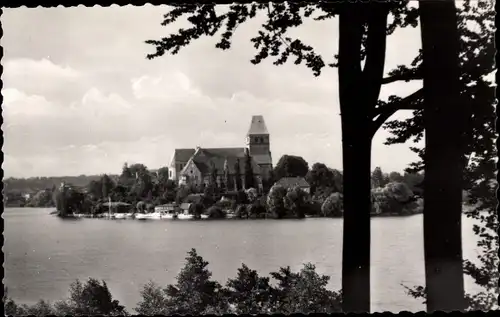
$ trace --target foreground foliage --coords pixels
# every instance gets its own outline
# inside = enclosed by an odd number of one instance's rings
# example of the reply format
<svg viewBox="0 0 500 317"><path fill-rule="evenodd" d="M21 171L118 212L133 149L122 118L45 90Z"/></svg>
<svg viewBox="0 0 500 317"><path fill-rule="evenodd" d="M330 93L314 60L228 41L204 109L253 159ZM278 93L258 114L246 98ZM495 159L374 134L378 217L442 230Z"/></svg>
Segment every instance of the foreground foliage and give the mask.
<svg viewBox="0 0 500 317"><path fill-rule="evenodd" d="M163 288L151 282L145 285L141 292L142 298L135 309L137 313L146 315L163 314L167 315L176 314L226 314L230 313L239 314L259 314L280 313L284 314L297 313L327 313L340 312L340 294L326 289L330 277L319 275L315 270L315 265L307 264L297 273L291 271L290 267L280 268L278 272L270 273L271 277L278 282L276 286L272 284L269 277L260 277L256 271L249 268L244 264L238 270L236 277L228 280L225 287L211 279L211 273L207 268L208 264L193 248L188 254L185 265L178 276L176 284Z"/></svg>
<svg viewBox="0 0 500 317"><path fill-rule="evenodd" d="M56 316L75 315L89 315L93 316L98 315L115 316L128 314L124 307L120 304L118 300L114 300L106 284L103 280L102 283L95 279L91 278L83 285L78 279L70 285L69 294L68 298L58 301L53 304L43 300L33 305L18 305L9 296L6 288L3 296L5 315L20 316L32 315L37 316L58 315Z"/></svg>
<svg viewBox="0 0 500 317"><path fill-rule="evenodd" d="M238 269L236 277L228 280L224 286L212 279L212 274L208 269L208 263L193 249L188 252L185 264L176 278L176 283L163 288L151 281L144 285L140 292L142 298L134 310L139 314L148 315L169 315L178 314L182 315L221 314L263 314L280 313L284 314L299 313L332 313L341 311L341 293L326 289L330 277L316 273L315 265L308 263L298 272L292 272L290 267L282 267L276 272L269 273L271 277L260 277L257 272L249 268L244 264ZM68 298L52 304L42 300L32 306L16 304L7 294L7 289L5 289L4 300L5 315L33 315L37 316L56 315L103 315L108 316L129 315L118 301L113 299L106 283L91 278L84 284L77 280L70 287Z"/></svg>

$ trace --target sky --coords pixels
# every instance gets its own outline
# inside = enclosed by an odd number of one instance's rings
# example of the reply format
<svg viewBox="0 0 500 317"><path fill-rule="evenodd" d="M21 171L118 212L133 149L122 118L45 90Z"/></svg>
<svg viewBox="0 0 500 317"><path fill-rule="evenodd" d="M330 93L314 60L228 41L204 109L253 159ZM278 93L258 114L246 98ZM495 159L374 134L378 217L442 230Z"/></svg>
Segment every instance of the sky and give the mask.
<svg viewBox="0 0 500 317"><path fill-rule="evenodd" d="M235 33L232 48L224 51L215 48L216 38L201 38L176 54L147 61L146 54L155 52L154 46L143 43L149 39L160 39L186 25L183 21L168 27L161 26L162 16L170 9L165 6L113 6L108 7L36 8L4 9L2 17L3 36L0 41L4 49L3 66L3 105L4 161L2 167L6 177L59 176L88 174L119 173L124 163L142 163L152 169L168 165L175 148L214 147L243 147L252 115L263 114L270 134L272 156L275 164L283 154L302 156L311 165L319 161L333 168L342 170L341 129L336 68L325 68L320 77L314 77L312 71L291 61L284 65L274 66L271 59L254 66L250 61L256 52L249 39L256 35L262 21L258 19L241 25ZM321 22L309 21L289 34L311 45L330 63L338 49L338 19ZM379 166L386 172L401 171L417 158L409 149L413 144L387 146L383 144L389 134L380 129L373 139L372 166ZM398 65L411 63L421 45L419 28L399 30L388 38L386 58L386 73ZM420 81L383 86L381 100L393 94L403 97L422 87ZM400 111L390 119L409 117L412 111Z"/></svg>

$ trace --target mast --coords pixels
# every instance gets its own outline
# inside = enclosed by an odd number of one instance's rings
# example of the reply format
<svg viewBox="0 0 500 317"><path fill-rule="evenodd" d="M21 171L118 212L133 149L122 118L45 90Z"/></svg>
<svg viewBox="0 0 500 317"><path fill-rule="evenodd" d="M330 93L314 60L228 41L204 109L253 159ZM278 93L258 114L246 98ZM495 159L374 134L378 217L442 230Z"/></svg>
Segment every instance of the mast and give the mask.
<svg viewBox="0 0 500 317"><path fill-rule="evenodd" d="M108 198L108 203L109 205L108 216L111 216L112 212L112 210L111 199L109 195Z"/></svg>

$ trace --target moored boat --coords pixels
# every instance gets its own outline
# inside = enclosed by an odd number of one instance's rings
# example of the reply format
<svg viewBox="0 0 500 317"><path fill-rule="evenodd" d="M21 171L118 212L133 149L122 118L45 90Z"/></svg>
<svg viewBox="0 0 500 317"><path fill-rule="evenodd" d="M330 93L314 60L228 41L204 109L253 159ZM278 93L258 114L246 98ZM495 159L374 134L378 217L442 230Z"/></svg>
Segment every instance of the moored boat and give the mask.
<svg viewBox="0 0 500 317"><path fill-rule="evenodd" d="M177 204L171 203L167 203L169 204L165 204L154 207L154 211L157 212L170 213L174 212L176 207L177 207Z"/></svg>
<svg viewBox="0 0 500 317"><path fill-rule="evenodd" d="M134 217L136 217L134 218L140 220L144 220L148 219L147 214L141 213L136 213Z"/></svg>
<svg viewBox="0 0 500 317"><path fill-rule="evenodd" d="M177 219L182 220L186 220L195 218L194 217L194 215L185 213L181 213L177 215Z"/></svg>
<svg viewBox="0 0 500 317"><path fill-rule="evenodd" d="M163 215L163 212L154 212L147 214L152 219L162 219Z"/></svg>
<svg viewBox="0 0 500 317"><path fill-rule="evenodd" d="M150 213L136 213L135 215L135 219L143 220L150 219L156 220L157 219L163 219L164 217L164 213L160 212L154 212Z"/></svg>
<svg viewBox="0 0 500 317"><path fill-rule="evenodd" d="M171 213L165 213L162 215L162 219L174 219L175 217L175 215Z"/></svg>

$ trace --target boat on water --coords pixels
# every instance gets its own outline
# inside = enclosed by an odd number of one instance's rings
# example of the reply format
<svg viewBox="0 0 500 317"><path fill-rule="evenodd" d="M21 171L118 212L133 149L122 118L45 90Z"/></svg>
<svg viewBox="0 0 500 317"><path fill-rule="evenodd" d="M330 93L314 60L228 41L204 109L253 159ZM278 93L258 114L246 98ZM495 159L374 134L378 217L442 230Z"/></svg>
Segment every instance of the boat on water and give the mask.
<svg viewBox="0 0 500 317"><path fill-rule="evenodd" d="M103 217L109 219L123 219L131 216L132 214L131 212L130 214L131 205L127 203L121 202L113 202L112 203L111 198L108 197L108 202L102 204L103 207L107 207L107 212L103 213Z"/></svg>
<svg viewBox="0 0 500 317"><path fill-rule="evenodd" d="M154 209L155 212L172 213L174 212L176 207L177 207L177 204L169 203L170 204L165 204L157 206Z"/></svg>
<svg viewBox="0 0 500 317"><path fill-rule="evenodd" d="M177 215L177 219L182 220L186 220L195 218L194 217L194 215L186 213L180 213Z"/></svg>
<svg viewBox="0 0 500 317"><path fill-rule="evenodd" d="M154 212L150 213L136 213L135 215L135 219L141 220L152 219L156 220L157 219L169 219L169 216L166 214L162 212ZM173 215L170 217L173 218Z"/></svg>
<svg viewBox="0 0 500 317"><path fill-rule="evenodd" d="M205 214L201 214L201 219L208 219L209 217L209 215Z"/></svg>
<svg viewBox="0 0 500 317"><path fill-rule="evenodd" d="M162 219L175 219L176 217L176 215L172 213L165 213L162 215Z"/></svg>

